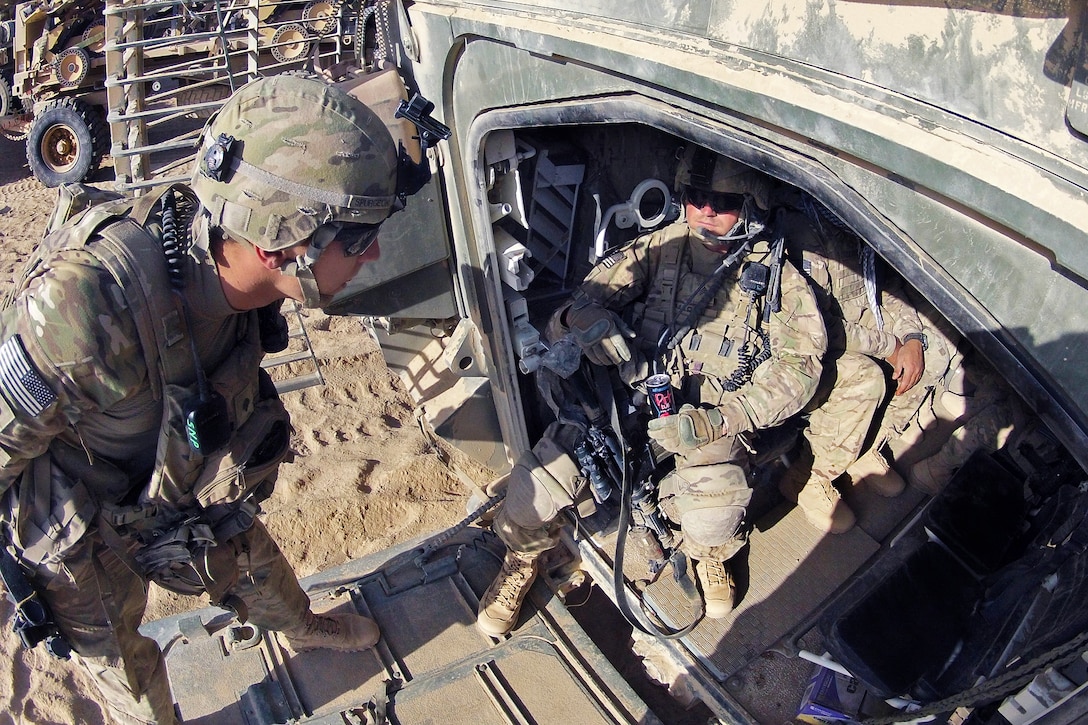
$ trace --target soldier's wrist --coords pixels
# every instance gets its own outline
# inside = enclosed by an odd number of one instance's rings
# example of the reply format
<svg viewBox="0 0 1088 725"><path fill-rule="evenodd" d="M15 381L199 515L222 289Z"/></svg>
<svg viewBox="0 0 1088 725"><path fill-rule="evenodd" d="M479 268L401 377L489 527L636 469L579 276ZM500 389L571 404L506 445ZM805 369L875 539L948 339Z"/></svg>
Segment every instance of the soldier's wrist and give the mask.
<svg viewBox="0 0 1088 725"><path fill-rule="evenodd" d="M928 341L926 335L920 332L912 332L903 336L902 341L903 345L912 340L916 340L921 344L923 352L928 351Z"/></svg>

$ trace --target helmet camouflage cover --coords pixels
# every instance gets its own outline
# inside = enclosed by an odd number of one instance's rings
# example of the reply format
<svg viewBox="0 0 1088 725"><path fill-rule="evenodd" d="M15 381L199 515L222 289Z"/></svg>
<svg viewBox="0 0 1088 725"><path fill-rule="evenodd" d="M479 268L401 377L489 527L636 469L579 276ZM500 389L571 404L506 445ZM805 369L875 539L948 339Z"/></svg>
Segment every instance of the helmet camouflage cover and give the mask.
<svg viewBox="0 0 1088 725"><path fill-rule="evenodd" d="M191 187L210 214L210 224L270 252L305 243L321 225L337 222L379 224L397 208L398 154L400 145L411 145L412 138L394 138L390 131L399 127L380 118L371 107L348 92L319 78L287 74L253 80L233 94L205 127Z"/></svg>
<svg viewBox="0 0 1088 725"><path fill-rule="evenodd" d="M678 165L675 180L675 190L682 191L688 187L719 193L737 193L749 195L762 210L770 209L771 181L765 174L743 163L690 143L683 152Z"/></svg>

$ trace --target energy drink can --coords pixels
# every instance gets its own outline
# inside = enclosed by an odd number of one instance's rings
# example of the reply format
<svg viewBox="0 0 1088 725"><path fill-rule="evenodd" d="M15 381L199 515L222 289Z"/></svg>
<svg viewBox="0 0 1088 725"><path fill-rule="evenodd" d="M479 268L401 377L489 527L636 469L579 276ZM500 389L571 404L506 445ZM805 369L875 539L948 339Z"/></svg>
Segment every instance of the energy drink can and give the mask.
<svg viewBox="0 0 1088 725"><path fill-rule="evenodd" d="M677 412L673 390L668 374L656 374L647 378L645 382L649 403L655 418L670 416Z"/></svg>

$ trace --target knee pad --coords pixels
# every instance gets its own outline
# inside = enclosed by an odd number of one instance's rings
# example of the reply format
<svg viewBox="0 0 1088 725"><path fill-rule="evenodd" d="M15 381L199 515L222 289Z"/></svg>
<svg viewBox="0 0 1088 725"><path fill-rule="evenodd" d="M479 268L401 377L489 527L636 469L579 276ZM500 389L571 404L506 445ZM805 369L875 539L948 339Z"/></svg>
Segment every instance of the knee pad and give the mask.
<svg viewBox="0 0 1088 725"><path fill-rule="evenodd" d="M660 492L662 507L668 517L681 525L685 538L706 547L717 547L736 538L752 495L743 469L734 464L723 463L677 470L661 481Z"/></svg>
<svg viewBox="0 0 1088 725"><path fill-rule="evenodd" d="M690 509L700 508L705 505L714 506L733 504L746 507L751 498L751 490L748 485L745 471L738 465L730 462L678 468L662 479L659 488L659 497L663 500L671 497L681 514Z"/></svg>
<svg viewBox="0 0 1088 725"><path fill-rule="evenodd" d="M528 528L535 528L553 521L560 510L574 504L585 483L577 464L555 437L566 432L550 428L531 451L524 452L515 464L508 477L506 499L504 506L509 516L517 525Z"/></svg>
<svg viewBox="0 0 1088 725"><path fill-rule="evenodd" d="M722 506L711 508L701 508L689 511L681 516L681 528L685 539L694 545L702 547L718 547L736 538L744 518L746 509L740 506Z"/></svg>

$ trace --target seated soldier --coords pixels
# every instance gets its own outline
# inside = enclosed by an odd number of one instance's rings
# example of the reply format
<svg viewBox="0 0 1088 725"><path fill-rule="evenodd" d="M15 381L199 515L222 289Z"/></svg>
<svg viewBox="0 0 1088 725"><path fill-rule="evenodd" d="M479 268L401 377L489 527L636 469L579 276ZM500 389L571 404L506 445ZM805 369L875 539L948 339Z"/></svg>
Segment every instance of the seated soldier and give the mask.
<svg viewBox="0 0 1088 725"><path fill-rule="evenodd" d="M747 166L694 146L684 151L676 175L676 188L683 196L685 219L640 237L598 262L569 302L557 311L549 328L569 335L593 364L622 367L621 376L631 382L646 377L631 370L640 359L651 362L657 372L668 374L682 404L676 414L651 420L647 434L675 456L675 468L660 481L660 508L681 536L680 550L694 560L708 618L725 617L734 607L735 590L728 562L747 542L743 521L751 498L745 433L778 425L798 413L815 393L826 345L824 324L815 296L804 278L783 256L777 229L771 228L768 217L770 181ZM481 599L477 626L488 635L501 636L514 627L521 604L537 572L539 555L557 543L557 511L575 500L577 472L561 427L558 435L548 435L518 461L508 478L507 496L492 525L509 549L500 573Z"/></svg>
<svg viewBox="0 0 1088 725"><path fill-rule="evenodd" d="M882 450L890 438L904 434L914 417L947 372L955 350L951 328L919 315L897 275L879 268L875 253L812 199L793 189L776 195L778 226L786 231L789 257L810 281L823 309L828 333L828 349L819 390L809 406L804 449L780 481L780 491L802 508L808 521L821 530L839 534L853 527L856 518L833 483L841 477L865 484L878 495L895 497L906 487L902 477L891 468Z"/></svg>

